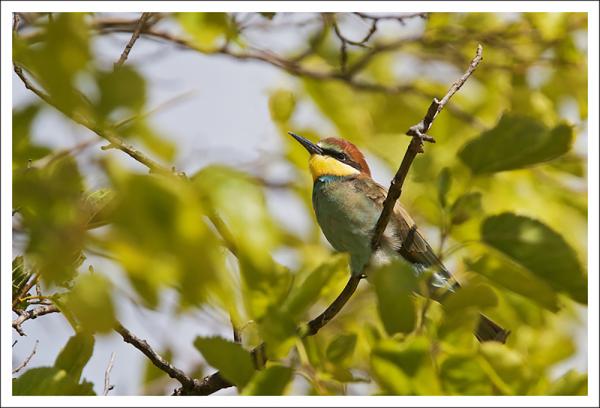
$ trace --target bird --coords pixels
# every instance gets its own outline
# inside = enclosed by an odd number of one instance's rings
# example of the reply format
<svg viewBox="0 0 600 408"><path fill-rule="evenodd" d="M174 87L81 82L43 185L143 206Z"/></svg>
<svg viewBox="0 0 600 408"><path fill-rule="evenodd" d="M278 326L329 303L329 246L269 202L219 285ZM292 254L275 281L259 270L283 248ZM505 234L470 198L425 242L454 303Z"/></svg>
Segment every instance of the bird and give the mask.
<svg viewBox="0 0 600 408"><path fill-rule="evenodd" d="M345 139L330 137L315 143L293 132L287 132L309 152L310 156L308 162L313 181L312 202L317 221L325 237L336 251L350 253L350 271L353 276L362 275L373 265L380 265L401 258L410 263L417 276L427 270L433 271L429 280L429 296L434 300L440 301L460 289L460 285L436 255L414 221L400 203L396 202L389 222L382 236L380 246L373 252L371 246L371 239L375 226L383 208L383 203L387 195L387 190L373 179L368 165L362 152L353 144ZM474 333L479 342L492 341L505 342L510 332L481 313Z"/></svg>

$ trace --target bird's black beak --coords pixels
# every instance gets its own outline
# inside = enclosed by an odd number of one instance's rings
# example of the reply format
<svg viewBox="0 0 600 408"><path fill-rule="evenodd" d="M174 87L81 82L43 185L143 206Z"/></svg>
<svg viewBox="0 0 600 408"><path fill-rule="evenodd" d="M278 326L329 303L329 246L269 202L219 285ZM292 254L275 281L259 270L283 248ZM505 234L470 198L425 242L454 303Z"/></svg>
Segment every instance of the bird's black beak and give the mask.
<svg viewBox="0 0 600 408"><path fill-rule="evenodd" d="M314 154L322 155L324 153L323 152L322 148L303 137L292 132L288 132L288 134L295 138L309 153Z"/></svg>

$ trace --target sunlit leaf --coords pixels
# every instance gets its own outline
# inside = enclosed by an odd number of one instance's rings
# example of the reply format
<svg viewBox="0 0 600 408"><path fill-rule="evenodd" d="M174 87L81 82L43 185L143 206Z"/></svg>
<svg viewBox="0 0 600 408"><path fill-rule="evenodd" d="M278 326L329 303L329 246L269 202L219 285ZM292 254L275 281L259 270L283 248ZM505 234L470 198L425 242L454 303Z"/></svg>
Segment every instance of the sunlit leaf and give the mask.
<svg viewBox="0 0 600 408"><path fill-rule="evenodd" d="M554 159L567 152L571 147L573 140L573 128L563 123L551 129L546 128L543 124L532 118L513 115L504 115L493 129L484 132L477 138L468 142L462 149L459 154L460 159L476 174L491 173L527 167Z"/></svg>
<svg viewBox="0 0 600 408"><path fill-rule="evenodd" d="M104 277L97 273L83 275L79 278L71 291L65 296L64 303L64 307L73 315L84 330L92 333L97 332L105 333L111 331L114 327L116 323L114 305L112 299L112 290L110 282Z"/></svg>
<svg viewBox="0 0 600 408"><path fill-rule="evenodd" d="M549 285L541 279L537 277L525 268L501 255L488 253L484 255L475 262L467 262L468 268L486 277L495 283L516 293L520 294L542 306L554 312L558 311L560 307L557 295Z"/></svg>
<svg viewBox="0 0 600 408"><path fill-rule="evenodd" d="M488 286L483 284L475 284L462 287L454 293L448 296L444 302L444 306L448 314L453 314L460 313L461 309L470 308L482 309L492 307L496 305L498 301L497 297L493 290Z"/></svg>
<svg viewBox="0 0 600 408"><path fill-rule="evenodd" d="M252 379L244 389L242 395L284 395L285 389L292 377L293 372L292 368L276 364L277 365L272 365L256 373Z"/></svg>
<svg viewBox="0 0 600 408"><path fill-rule="evenodd" d="M575 300L582 303L587 303L587 284L585 275L574 251L559 233L539 221L530 218L509 213L505 213L489 217L481 224L481 236L486 243L502 252L528 269L537 276L557 290L566 292Z"/></svg>
<svg viewBox="0 0 600 408"><path fill-rule="evenodd" d="M240 344L231 342L219 337L197 337L194 342L194 346L200 351L205 359L210 365L219 370L222 376L239 387L242 388L249 382L255 371L252 359L250 353L242 348Z"/></svg>
<svg viewBox="0 0 600 408"><path fill-rule="evenodd" d="M226 13L214 12L207 12L199 13L185 12L177 15L179 21L181 25L192 37L196 45L202 49L209 50L218 44L217 41L235 37L236 33L236 29Z"/></svg>
<svg viewBox="0 0 600 408"><path fill-rule="evenodd" d="M55 360L55 368L65 370L72 377L76 379L80 378L82 370L88 362L92 355L94 347L94 337L87 333L78 333L70 338Z"/></svg>
<svg viewBox="0 0 600 408"><path fill-rule="evenodd" d="M585 373L580 373L575 370L570 370L553 383L549 386L548 395L588 395L588 377Z"/></svg>
<svg viewBox="0 0 600 408"><path fill-rule="evenodd" d="M296 102L294 93L287 90L281 89L272 93L269 99L269 107L272 119L276 122L284 123L288 121L293 113L295 108Z"/></svg>

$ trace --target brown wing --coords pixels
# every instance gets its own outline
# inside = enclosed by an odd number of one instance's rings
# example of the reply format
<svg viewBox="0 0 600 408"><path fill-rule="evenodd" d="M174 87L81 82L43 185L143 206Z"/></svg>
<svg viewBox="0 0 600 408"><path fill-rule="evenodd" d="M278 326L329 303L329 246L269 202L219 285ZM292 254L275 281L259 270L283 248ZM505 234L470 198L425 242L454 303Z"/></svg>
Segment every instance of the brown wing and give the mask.
<svg viewBox="0 0 600 408"><path fill-rule="evenodd" d="M396 234L399 239L400 245L396 250L405 259L412 263L419 264L425 267L435 266L441 273L444 278L448 279L452 279L451 275L436 255L433 250L417 227L414 221L400 203L396 201L392 218L390 222L396 226ZM387 194L387 190L370 178L358 176L357 180L356 187L360 189L378 206L380 210L383 208L383 203Z"/></svg>

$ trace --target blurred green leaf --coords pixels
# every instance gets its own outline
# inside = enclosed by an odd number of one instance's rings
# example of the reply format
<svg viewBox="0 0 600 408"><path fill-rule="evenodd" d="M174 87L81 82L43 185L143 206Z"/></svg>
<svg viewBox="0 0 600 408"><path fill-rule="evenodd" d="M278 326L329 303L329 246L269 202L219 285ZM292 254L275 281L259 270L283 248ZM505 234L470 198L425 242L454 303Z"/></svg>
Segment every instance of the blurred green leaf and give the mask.
<svg viewBox="0 0 600 408"><path fill-rule="evenodd" d="M484 242L502 252L528 269L555 289L566 292L575 300L581 303L587 303L587 281L576 254L562 236L541 222L530 218L509 213L505 213L489 217L481 224L481 235Z"/></svg>
<svg viewBox="0 0 600 408"><path fill-rule="evenodd" d="M487 374L481 365L479 360L473 355L452 355L443 361L440 368L440 376L445 392L451 395L488 395L493 394L493 385L490 381Z"/></svg>
<svg viewBox="0 0 600 408"><path fill-rule="evenodd" d="M474 284L472 285L464 286L446 298L443 305L449 315L460 313L462 309L474 307L478 310L495 306L497 305L498 299L494 291L490 286L483 284Z"/></svg>
<svg viewBox="0 0 600 408"><path fill-rule="evenodd" d="M182 13L178 13L177 17L181 25L192 37L196 46L204 50L209 50L218 45L217 41L234 38L236 35L236 28L229 19L227 13L215 12L207 12L199 13L186 12Z"/></svg>
<svg viewBox="0 0 600 408"><path fill-rule="evenodd" d="M82 250L85 242L85 222L80 206L81 191L83 190L82 181L77 164L72 156L65 156L51 162L42 168L21 169L13 174L13 203L23 217L23 225L29 235L26 251L28 258L39 272L43 281L50 284L63 284L71 280L76 274L76 270L80 263Z"/></svg>
<svg viewBox="0 0 600 408"><path fill-rule="evenodd" d="M414 393L416 384L413 383L413 379L417 374L427 356L429 343L424 337L417 337L403 343L391 340L384 340L380 342L372 349L371 356L371 364L374 376L387 393L398 395L409 395Z"/></svg>
<svg viewBox="0 0 600 408"><path fill-rule="evenodd" d="M272 93L269 98L269 108L271 117L275 122L282 123L286 123L293 114L296 104L295 96L293 92L283 89L279 89Z"/></svg>
<svg viewBox="0 0 600 408"><path fill-rule="evenodd" d="M87 220L87 228L94 228L105 225L110 222L116 205L116 195L113 189L102 188L97 190L88 192L84 194L82 199L83 201L82 209Z"/></svg>
<svg viewBox="0 0 600 408"><path fill-rule="evenodd" d="M71 13L55 13L55 18L41 23L41 43L34 47L23 44L17 35L13 37L14 48L13 57L15 62L25 66L27 70L32 71L34 75L50 95L57 105L59 109L69 114L77 108L87 108L87 103L75 89L76 75L86 69L91 58L91 53L89 45L89 29L84 13Z"/></svg>
<svg viewBox="0 0 600 408"><path fill-rule="evenodd" d="M243 390L242 395L284 395L285 388L292 378L293 370L292 368L277 364L274 364L256 373L252 379Z"/></svg>
<svg viewBox="0 0 600 408"><path fill-rule="evenodd" d="M32 396L41 395L96 395L93 389L93 384L85 381L81 383L64 370L54 367L36 367L28 370L12 381L12 391L13 395L28 395Z"/></svg>
<svg viewBox="0 0 600 408"><path fill-rule="evenodd" d="M111 331L114 327L116 322L114 306L112 299L112 288L110 282L104 277L97 273L81 275L72 290L65 295L64 300L64 308L75 317L77 321L85 331L93 333L97 332L104 333Z"/></svg>
<svg viewBox="0 0 600 408"><path fill-rule="evenodd" d="M447 204L447 195L451 187L452 183L452 177L449 167L444 167L440 172L438 176L437 184L438 194L438 200L443 209Z"/></svg>
<svg viewBox="0 0 600 408"><path fill-rule="evenodd" d="M77 333L76 335L72 336L57 357L54 366L55 368L64 370L73 378L78 380L81 376L82 370L88 362L92 355L94 347L94 337L87 333Z"/></svg>
<svg viewBox="0 0 600 408"><path fill-rule="evenodd" d="M145 81L141 75L129 66L121 66L114 70L98 72L97 79L100 95L96 110L96 112L101 116L97 119L106 120L112 112L121 109L125 109L129 115L139 112L145 104L146 98L146 88Z"/></svg>
<svg viewBox="0 0 600 408"><path fill-rule="evenodd" d="M219 337L197 337L194 342L194 346L201 352L207 363L219 370L222 376L236 385L240 388L245 387L252 377L255 371L251 355L248 351L244 350L240 344L231 342Z"/></svg>
<svg viewBox="0 0 600 408"><path fill-rule="evenodd" d="M547 309L554 312L558 311L560 307L557 295L547 283L518 264L499 254L493 254L489 253L484 255L475 262L471 262L467 261L468 268L486 277L495 283L505 288L521 295Z"/></svg>
<svg viewBox="0 0 600 408"><path fill-rule="evenodd" d="M412 293L415 289L417 284L415 273L410 265L407 262L400 261L384 266L372 273L372 278L377 296L377 304L379 315L388 334L392 335L396 333L409 333L414 329L416 321L416 312L412 297Z"/></svg>
<svg viewBox="0 0 600 408"><path fill-rule="evenodd" d="M345 360L352 356L356 345L357 337L358 336L354 333L350 334L343 334L338 336L330 342L326 350L326 354L328 359L332 362L336 364L342 363Z"/></svg>
<svg viewBox="0 0 600 408"><path fill-rule="evenodd" d="M548 395L588 395L588 377L585 373L580 373L575 370L569 370L569 371L552 383L548 390Z"/></svg>
<svg viewBox="0 0 600 408"><path fill-rule="evenodd" d="M532 118L507 114L502 117L496 127L482 133L479 137L468 142L459 153L460 159L476 174L491 173L522 168L551 160L560 156L569 151L573 142L573 128L565 124L559 125L551 129L546 128L542 123Z"/></svg>
<svg viewBox="0 0 600 408"><path fill-rule="evenodd" d="M169 379L168 374L154 365L150 360L146 359L144 366L145 366L143 374L143 384L146 386L161 378ZM170 348L158 353L167 361L172 362L173 357L173 353Z"/></svg>
<svg viewBox="0 0 600 408"><path fill-rule="evenodd" d="M12 148L12 153L13 170L27 166L30 161L34 161L47 155L51 152L50 148L32 142L30 133L32 125L40 110L40 104L30 104L18 110L13 110L13 120L12 124L13 128L12 139L13 143Z"/></svg>
<svg viewBox="0 0 600 408"><path fill-rule="evenodd" d="M331 279L337 275L340 270L346 271L347 265L347 257L341 254L337 254L330 257L323 263L313 271L298 285L294 287L286 298L282 308L289 313L294 319L298 319L310 306L320 299L321 292Z"/></svg>
<svg viewBox="0 0 600 408"><path fill-rule="evenodd" d="M458 197L451 207L451 223L455 225L459 225L467 221L474 216L482 212L481 197L481 192L473 192L464 194Z"/></svg>

